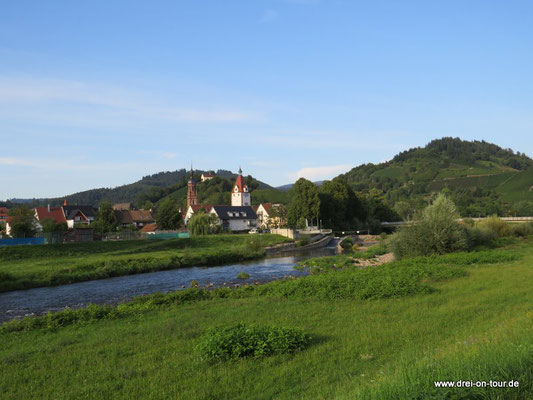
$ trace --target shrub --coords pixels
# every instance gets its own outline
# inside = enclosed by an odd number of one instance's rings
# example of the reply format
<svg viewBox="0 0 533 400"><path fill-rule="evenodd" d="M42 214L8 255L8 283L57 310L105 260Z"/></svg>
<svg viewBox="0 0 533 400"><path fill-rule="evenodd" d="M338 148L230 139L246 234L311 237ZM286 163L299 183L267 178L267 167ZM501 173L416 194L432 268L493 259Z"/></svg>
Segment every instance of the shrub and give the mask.
<svg viewBox="0 0 533 400"><path fill-rule="evenodd" d="M508 223L502 220L496 216L492 216L477 222L475 226L480 229L482 229L490 231L497 235L498 237L502 237L509 236L510 232L510 228Z"/></svg>
<svg viewBox="0 0 533 400"><path fill-rule="evenodd" d="M350 252L353 250L353 246L354 244L352 238L349 237L342 241L341 247L343 248L343 252Z"/></svg>
<svg viewBox="0 0 533 400"><path fill-rule="evenodd" d="M250 278L250 275L243 271L241 272L237 275L238 280L239 279L240 279L244 280Z"/></svg>
<svg viewBox="0 0 533 400"><path fill-rule="evenodd" d="M224 328L212 328L203 335L197 349L203 358L212 361L219 361L250 357L256 358L268 356L276 354L289 354L302 350L307 347L310 341L310 337L298 329L278 327L262 327L246 326L243 322L233 326Z"/></svg>
<svg viewBox="0 0 533 400"><path fill-rule="evenodd" d="M412 224L402 228L396 233L391 236L388 241L388 246L398 259L416 256L426 256L436 254L443 254L455 251L467 250L468 246L467 235L464 228L457 222L458 216L455 206L452 201L446 198L443 194L439 194L431 205L430 204Z"/></svg>
<svg viewBox="0 0 533 400"><path fill-rule="evenodd" d="M528 223L524 223L514 224L510 226L510 231L512 235L522 237L533 235L533 223L529 222Z"/></svg>
<svg viewBox="0 0 533 400"><path fill-rule="evenodd" d="M302 247L300 246L305 246L311 243L309 236L305 235L307 236L303 236L298 240L297 245L297 246Z"/></svg>
<svg viewBox="0 0 533 400"><path fill-rule="evenodd" d="M474 219L470 218L464 218L463 217L462 222L465 226L471 227L474 227L475 223Z"/></svg>
<svg viewBox="0 0 533 400"><path fill-rule="evenodd" d="M465 232L467 233L468 246L471 250L477 247L495 247L495 242L498 237L496 233L490 230L485 229L481 229L477 227L470 228L466 228Z"/></svg>

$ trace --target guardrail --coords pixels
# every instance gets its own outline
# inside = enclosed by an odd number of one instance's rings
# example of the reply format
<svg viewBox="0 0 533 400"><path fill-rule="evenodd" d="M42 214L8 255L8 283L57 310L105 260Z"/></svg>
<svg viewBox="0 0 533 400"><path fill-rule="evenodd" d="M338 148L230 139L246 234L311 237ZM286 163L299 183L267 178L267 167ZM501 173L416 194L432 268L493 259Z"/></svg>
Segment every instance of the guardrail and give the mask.
<svg viewBox="0 0 533 400"><path fill-rule="evenodd" d="M533 221L533 217L498 217L502 220L508 222L528 222ZM398 221L394 222L382 222L380 226L386 227L388 226L393 227L398 226L409 225L414 223L417 221ZM476 217L472 218L466 217L464 218L460 218L456 221L462 221L465 219L471 219L475 221L481 221L490 217Z"/></svg>

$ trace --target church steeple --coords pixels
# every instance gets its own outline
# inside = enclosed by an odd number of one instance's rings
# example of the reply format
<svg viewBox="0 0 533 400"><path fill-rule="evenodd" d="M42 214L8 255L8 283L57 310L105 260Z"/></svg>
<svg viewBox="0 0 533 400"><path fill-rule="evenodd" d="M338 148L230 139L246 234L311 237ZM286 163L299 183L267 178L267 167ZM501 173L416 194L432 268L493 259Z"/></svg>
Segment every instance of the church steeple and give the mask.
<svg viewBox="0 0 533 400"><path fill-rule="evenodd" d="M247 186L245 180L242 175L242 170L243 169L239 168L239 174L237 178L232 192L231 205L234 206L251 206L251 201L250 194Z"/></svg>
<svg viewBox="0 0 533 400"><path fill-rule="evenodd" d="M197 194L196 183L194 180L192 163L191 162L190 178L188 182L187 199L187 208L188 208L193 205L197 205L198 203L198 198Z"/></svg>

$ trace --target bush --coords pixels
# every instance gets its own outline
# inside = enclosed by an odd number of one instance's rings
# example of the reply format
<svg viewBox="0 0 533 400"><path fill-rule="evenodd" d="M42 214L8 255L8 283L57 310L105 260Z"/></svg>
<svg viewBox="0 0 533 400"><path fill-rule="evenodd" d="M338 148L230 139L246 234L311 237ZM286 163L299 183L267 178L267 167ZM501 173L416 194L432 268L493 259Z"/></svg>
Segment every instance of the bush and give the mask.
<svg viewBox="0 0 533 400"><path fill-rule="evenodd" d="M533 235L533 223L529 222L527 223L522 223L514 224L510 226L510 231L512 235L522 237Z"/></svg>
<svg viewBox="0 0 533 400"><path fill-rule="evenodd" d="M462 222L465 226L471 227L474 227L475 223L474 219L470 218L464 218L463 217Z"/></svg>
<svg viewBox="0 0 533 400"><path fill-rule="evenodd" d="M300 247L305 246L311 243L311 238L310 240L309 236L305 235L306 236L301 236L299 240L297 242L297 246Z"/></svg>
<svg viewBox="0 0 533 400"><path fill-rule="evenodd" d="M239 279L240 279L244 280L250 278L250 275L243 271L241 272L237 275L238 280Z"/></svg>
<svg viewBox="0 0 533 400"><path fill-rule="evenodd" d="M353 246L354 244L352 238L348 237L341 243L341 246L343 250L343 252L350 252L353 250Z"/></svg>
<svg viewBox="0 0 533 400"><path fill-rule="evenodd" d="M457 222L458 216L455 206L452 201L446 198L443 194L439 194L432 204L427 207L412 224L402 228L396 233L391 236L388 241L388 246L398 259L417 256L426 256L436 254L443 254L456 251L466 250L468 247L467 235L464 228Z"/></svg>
<svg viewBox="0 0 533 400"><path fill-rule="evenodd" d="M479 221L478 221L475 226L480 229L485 230L491 231L499 237L504 237L510 235L510 227L508 223L502 220L496 216L492 216Z"/></svg>
<svg viewBox="0 0 533 400"><path fill-rule="evenodd" d="M219 361L250 357L256 358L268 356L276 354L287 354L296 352L302 350L307 347L310 341L310 337L298 329L285 328L281 327L261 327L247 326L240 322L239 324L225 328L211 328L206 334L202 336L200 343L197 348L203 358L212 361Z"/></svg>
<svg viewBox="0 0 533 400"><path fill-rule="evenodd" d="M494 247L496 241L498 237L497 234L490 230L485 229L481 229L477 227L474 227L465 229L466 235L467 233L468 246L471 250L477 247Z"/></svg>

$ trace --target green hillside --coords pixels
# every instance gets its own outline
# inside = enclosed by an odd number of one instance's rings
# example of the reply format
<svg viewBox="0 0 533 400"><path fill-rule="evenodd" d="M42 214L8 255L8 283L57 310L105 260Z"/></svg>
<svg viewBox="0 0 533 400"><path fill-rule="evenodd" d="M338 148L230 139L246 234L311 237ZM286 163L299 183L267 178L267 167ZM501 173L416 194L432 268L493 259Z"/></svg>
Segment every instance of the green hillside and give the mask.
<svg viewBox="0 0 533 400"><path fill-rule="evenodd" d="M71 204L88 204L96 206L107 200L112 203L122 203L131 202L140 207L149 201L155 204L168 196L176 199L182 206L186 204L187 183L190 172L185 169L181 169L170 172L162 172L144 177L136 182L114 188L98 188L56 198L38 199L15 199L11 202L5 204L9 206L13 203L24 202L31 206L51 204L52 205L61 205L65 199ZM230 199L229 193L238 174L225 170L217 170L215 179L207 182L201 182L201 174L208 171L194 170L194 177L198 184L198 193L200 202L212 204L229 204ZM247 175L246 180L250 188L257 191L257 199L264 201L283 202L287 195L265 183ZM255 204L254 194L252 198Z"/></svg>
<svg viewBox="0 0 533 400"><path fill-rule="evenodd" d="M379 164L366 164L353 169L342 176L358 191L367 192L373 189L381 190L390 206L394 206L401 202L408 202L415 208L419 208L426 204L435 192L444 191L455 201L462 215L475 216L491 214L510 215L529 214L533 208L533 160L524 154L482 141L464 141L458 138L444 138L430 142L426 147L410 149L399 154L390 161Z"/></svg>

